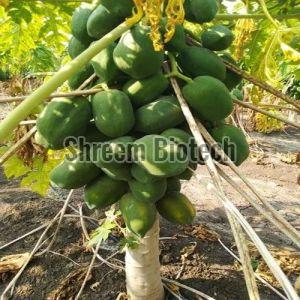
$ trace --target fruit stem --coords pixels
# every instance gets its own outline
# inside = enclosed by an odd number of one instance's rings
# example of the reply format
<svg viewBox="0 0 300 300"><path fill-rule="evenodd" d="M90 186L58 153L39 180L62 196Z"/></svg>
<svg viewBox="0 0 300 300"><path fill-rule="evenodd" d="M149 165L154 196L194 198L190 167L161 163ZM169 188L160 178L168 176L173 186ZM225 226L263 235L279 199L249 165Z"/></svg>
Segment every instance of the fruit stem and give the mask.
<svg viewBox="0 0 300 300"><path fill-rule="evenodd" d="M91 59L117 39L125 32L134 25L133 21L129 24L124 22L93 44L81 54L73 60L61 68L50 80L46 82L36 90L11 112L8 115L0 124L0 142L8 139L13 130L17 127L20 122L30 115L34 108L44 101L53 92L78 71L88 63Z"/></svg>
<svg viewBox="0 0 300 300"><path fill-rule="evenodd" d="M273 24L276 29L280 28L279 27L279 24L277 20L273 19L273 18L270 14L267 7L266 2L263 0L258 0L259 3L263 11L263 12L268 20Z"/></svg>
<svg viewBox="0 0 300 300"><path fill-rule="evenodd" d="M177 63L175 58L173 54L169 52L168 51L168 55L170 62L171 68L171 72L165 75L167 78L172 77L176 77L181 79L189 83L193 80L192 79L184 75L178 71Z"/></svg>

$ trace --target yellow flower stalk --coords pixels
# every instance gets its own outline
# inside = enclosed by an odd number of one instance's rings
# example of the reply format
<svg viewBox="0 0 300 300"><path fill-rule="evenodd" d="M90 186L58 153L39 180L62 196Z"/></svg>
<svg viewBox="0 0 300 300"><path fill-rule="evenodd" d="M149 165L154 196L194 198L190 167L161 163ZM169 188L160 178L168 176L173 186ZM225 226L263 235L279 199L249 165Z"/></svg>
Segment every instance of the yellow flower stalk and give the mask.
<svg viewBox="0 0 300 300"><path fill-rule="evenodd" d="M185 0L134 0L136 10L133 16L126 21L128 24L135 23L140 20L144 15L147 22L151 28L151 32L150 36L153 42L154 47L157 52L163 49L163 44L171 40L175 32L175 25L184 23L184 16L185 16L183 4ZM161 31L161 26L163 26L161 21L162 17L166 17L165 34L162 38Z"/></svg>

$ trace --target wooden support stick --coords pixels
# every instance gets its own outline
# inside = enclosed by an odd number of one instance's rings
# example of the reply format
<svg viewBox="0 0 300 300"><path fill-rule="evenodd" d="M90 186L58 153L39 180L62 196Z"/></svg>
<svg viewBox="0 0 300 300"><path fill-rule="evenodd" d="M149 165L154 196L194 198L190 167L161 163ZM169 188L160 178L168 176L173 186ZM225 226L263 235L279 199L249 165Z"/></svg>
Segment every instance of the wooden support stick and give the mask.
<svg viewBox="0 0 300 300"><path fill-rule="evenodd" d="M17 150L20 147L28 141L35 133L37 129L36 130L36 126L35 126L29 131L19 140L6 152L4 153L2 157L0 157L0 165L1 165L11 157Z"/></svg>
<svg viewBox="0 0 300 300"><path fill-rule="evenodd" d="M49 97L45 99L48 100L55 98L64 97L70 97L86 95L92 95L99 92L103 90L102 88L96 88L98 89L79 90L74 91L70 92L62 93L54 93L49 96ZM0 98L0 103L5 103L20 102L24 100L29 96L27 95L25 96L10 97L4 98Z"/></svg>
<svg viewBox="0 0 300 300"><path fill-rule="evenodd" d="M300 124L296 123L285 118L277 115L275 114L262 109L252 104L235 99L233 99L233 102L239 105L244 107L255 111L268 116L272 118L276 119L292 126L300 129Z"/></svg>

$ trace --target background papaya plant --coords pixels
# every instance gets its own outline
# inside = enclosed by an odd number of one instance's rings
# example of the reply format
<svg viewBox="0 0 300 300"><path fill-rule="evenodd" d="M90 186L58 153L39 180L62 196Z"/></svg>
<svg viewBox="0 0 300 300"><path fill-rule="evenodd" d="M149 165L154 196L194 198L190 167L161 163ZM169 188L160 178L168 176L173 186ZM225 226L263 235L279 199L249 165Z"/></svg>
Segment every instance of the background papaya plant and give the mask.
<svg viewBox="0 0 300 300"><path fill-rule="evenodd" d="M26 1L10 0L6 6L0 6L0 37L1 41L5 41L0 44L0 60L1 64L0 69L9 70L10 73L17 75L36 72L55 71L61 64L66 52L66 45L69 35L69 25L73 11L79 3L74 2L56 1Z"/></svg>

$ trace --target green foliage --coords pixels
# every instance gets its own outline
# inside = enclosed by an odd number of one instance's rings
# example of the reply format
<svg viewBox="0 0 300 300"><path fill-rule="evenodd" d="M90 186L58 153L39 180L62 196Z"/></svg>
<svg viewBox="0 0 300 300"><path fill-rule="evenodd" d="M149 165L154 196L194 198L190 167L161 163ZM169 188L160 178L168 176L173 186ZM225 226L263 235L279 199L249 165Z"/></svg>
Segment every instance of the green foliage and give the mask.
<svg viewBox="0 0 300 300"><path fill-rule="evenodd" d="M116 211L114 207L113 207L105 213L106 217L106 218L98 228L92 232L91 237L87 244L88 247L91 247L99 243L107 240L113 229L114 229L118 226L116 222L116 218L120 216L120 211Z"/></svg>
<svg viewBox="0 0 300 300"><path fill-rule="evenodd" d="M8 67L11 73L15 74L31 72L55 71L59 66L65 52L65 45L68 38L69 25L74 8L79 4L61 1L27 1L11 0L7 8L0 7L0 40L5 42L0 43L0 55L1 65Z"/></svg>
<svg viewBox="0 0 300 300"><path fill-rule="evenodd" d="M9 179L15 179L22 178L20 183L21 187L25 187L29 188L33 191L38 193L44 197L49 189L50 181L49 175L52 169L62 161L64 156L64 151L58 151L54 152L50 150L48 153L46 162L42 157L37 157L34 161L32 167L25 165L21 159L14 155L10 158L3 164L3 168L5 176ZM3 154L9 147L0 147L0 154Z"/></svg>
<svg viewBox="0 0 300 300"><path fill-rule="evenodd" d="M49 184L50 180L49 175L52 169L56 166L59 161L51 159L45 162L44 162L42 158L38 158L34 161L32 169L27 174L21 181L21 187L27 187L43 196L46 196L46 194L49 188Z"/></svg>
<svg viewBox="0 0 300 300"><path fill-rule="evenodd" d="M140 243L139 242L137 238L138 237L136 237L132 235L133 236L129 236L125 238L121 239L120 243L120 247L122 252L126 250L126 248L135 249L139 246Z"/></svg>

